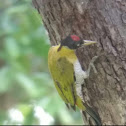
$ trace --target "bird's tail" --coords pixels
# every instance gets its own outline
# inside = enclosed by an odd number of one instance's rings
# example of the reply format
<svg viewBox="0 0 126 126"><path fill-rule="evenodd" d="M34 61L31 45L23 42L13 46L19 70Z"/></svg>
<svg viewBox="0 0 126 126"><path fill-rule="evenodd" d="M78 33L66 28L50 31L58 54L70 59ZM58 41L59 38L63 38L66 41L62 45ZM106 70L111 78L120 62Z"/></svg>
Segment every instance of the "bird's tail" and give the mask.
<svg viewBox="0 0 126 126"><path fill-rule="evenodd" d="M82 114L85 115L85 111L86 112L92 117L96 124L97 125L102 125L101 120L98 114L91 108L85 103L81 100L79 96L77 98L76 105L80 108L78 109L82 110Z"/></svg>
<svg viewBox="0 0 126 126"><path fill-rule="evenodd" d="M82 110L82 114L85 115L85 112L86 112L92 117L96 124L97 125L102 125L101 120L98 114L91 108L85 103L83 103L86 109L84 110L86 111L83 111Z"/></svg>

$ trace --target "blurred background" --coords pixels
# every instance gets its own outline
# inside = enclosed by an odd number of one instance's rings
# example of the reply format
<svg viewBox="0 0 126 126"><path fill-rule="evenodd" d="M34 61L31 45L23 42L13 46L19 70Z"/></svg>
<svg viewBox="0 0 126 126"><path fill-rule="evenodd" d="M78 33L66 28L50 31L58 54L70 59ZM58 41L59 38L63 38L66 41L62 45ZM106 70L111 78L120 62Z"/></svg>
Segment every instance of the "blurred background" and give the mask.
<svg viewBox="0 0 126 126"><path fill-rule="evenodd" d="M72 110L68 110L67 108L56 91L48 70L47 62L48 50L50 46L49 41L48 34L43 25L42 20L38 13L34 8L31 0L3 0L0 4L0 125L15 124L19 125L30 124L28 125L37 124L45 125L58 124L82 124L82 119L79 110L75 112Z"/></svg>

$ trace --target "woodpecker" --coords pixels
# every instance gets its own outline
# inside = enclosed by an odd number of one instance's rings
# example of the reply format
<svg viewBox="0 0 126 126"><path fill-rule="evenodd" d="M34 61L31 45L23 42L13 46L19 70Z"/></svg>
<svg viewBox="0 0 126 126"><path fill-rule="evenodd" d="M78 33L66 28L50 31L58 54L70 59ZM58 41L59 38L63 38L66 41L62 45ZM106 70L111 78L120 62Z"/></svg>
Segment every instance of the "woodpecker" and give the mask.
<svg viewBox="0 0 126 126"><path fill-rule="evenodd" d="M97 56L93 58L89 65L89 67L87 71L82 70L82 68L78 59L75 52L76 50L77 49L83 46L88 45L94 44L96 43L95 41L85 40L81 39L79 36L75 35L70 35L63 39L59 45L53 46L49 49L48 58L48 64L49 70L50 72L56 88L59 94L65 103L68 108L70 108L70 107L75 110L76 110L76 106L81 110L86 112L93 118L97 125L101 125L101 121L100 118L96 112L95 112L85 103L83 101L78 94L76 89L76 85L81 85L84 83L84 79L88 78L90 73L91 67L94 69L94 72L97 72L93 64L94 61L96 60Z"/></svg>

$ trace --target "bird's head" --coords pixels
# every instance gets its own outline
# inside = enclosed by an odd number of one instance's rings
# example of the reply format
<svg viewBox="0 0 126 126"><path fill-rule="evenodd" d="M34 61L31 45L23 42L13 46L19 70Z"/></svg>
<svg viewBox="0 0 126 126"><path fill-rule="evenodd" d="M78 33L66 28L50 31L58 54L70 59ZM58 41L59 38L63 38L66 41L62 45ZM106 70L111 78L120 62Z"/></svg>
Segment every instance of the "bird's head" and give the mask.
<svg viewBox="0 0 126 126"><path fill-rule="evenodd" d="M79 37L76 35L70 35L68 36L64 39L62 40L59 48L58 49L59 52L63 46L68 48L72 50L76 50L78 48L83 46L84 45L90 45L96 43L96 41L84 40Z"/></svg>

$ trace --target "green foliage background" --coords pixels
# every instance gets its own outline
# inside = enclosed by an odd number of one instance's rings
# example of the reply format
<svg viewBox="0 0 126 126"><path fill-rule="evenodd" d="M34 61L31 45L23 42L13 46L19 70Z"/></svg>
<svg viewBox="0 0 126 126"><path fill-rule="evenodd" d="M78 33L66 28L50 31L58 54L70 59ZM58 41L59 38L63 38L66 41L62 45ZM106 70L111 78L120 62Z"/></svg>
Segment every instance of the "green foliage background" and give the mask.
<svg viewBox="0 0 126 126"><path fill-rule="evenodd" d="M32 0L0 0L0 11L0 125L7 124L41 124L40 119L35 116L35 108L38 106L44 110L46 114L48 113L54 120L49 122L49 118L43 120L48 123L45 124L82 124L81 116L79 112L73 112L73 110L68 111L68 110L56 91L48 70L47 62L48 50L50 46L49 44L49 40L47 32L43 26L41 18L37 12L32 5ZM9 110L16 109L21 113L23 117L23 121L17 121L13 120L10 116L10 112L14 115L14 111ZM41 121L45 115L42 115Z"/></svg>

